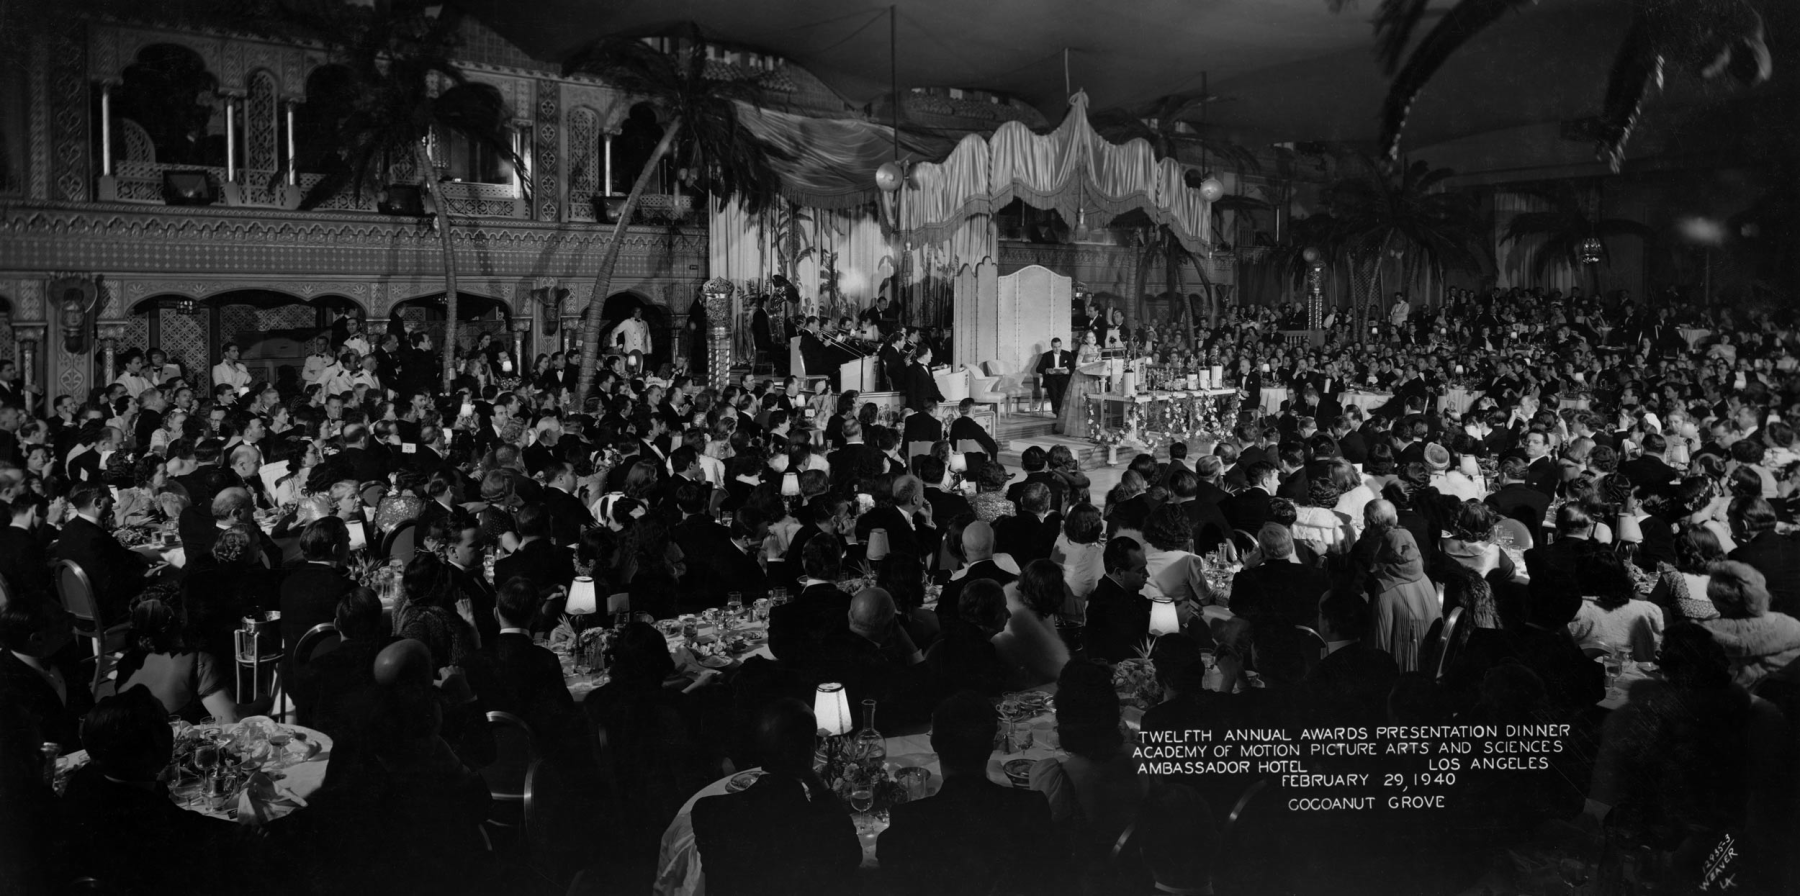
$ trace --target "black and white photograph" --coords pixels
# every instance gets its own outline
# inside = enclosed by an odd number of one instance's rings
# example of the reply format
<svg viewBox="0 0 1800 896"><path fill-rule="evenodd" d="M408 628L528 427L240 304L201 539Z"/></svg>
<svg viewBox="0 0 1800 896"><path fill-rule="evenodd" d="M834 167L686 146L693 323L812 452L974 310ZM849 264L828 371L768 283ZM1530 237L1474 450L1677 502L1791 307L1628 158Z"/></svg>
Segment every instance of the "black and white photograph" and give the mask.
<svg viewBox="0 0 1800 896"><path fill-rule="evenodd" d="M1786 896L1800 887L1800 2L1766 0L0 0L0 896Z"/></svg>

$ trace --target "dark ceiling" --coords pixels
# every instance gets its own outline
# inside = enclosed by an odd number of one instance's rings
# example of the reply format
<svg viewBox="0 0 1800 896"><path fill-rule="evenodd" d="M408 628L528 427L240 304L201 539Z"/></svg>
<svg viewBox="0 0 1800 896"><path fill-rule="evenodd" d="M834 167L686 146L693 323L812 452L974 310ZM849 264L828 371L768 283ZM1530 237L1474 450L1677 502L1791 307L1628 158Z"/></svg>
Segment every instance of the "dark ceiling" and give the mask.
<svg viewBox="0 0 1800 896"><path fill-rule="evenodd" d="M1379 0L1332 13L1327 0L903 0L896 8L900 85L999 90L1031 102L1053 122L1063 115L1067 85L1087 91L1097 111L1200 88L1203 71L1221 101L1211 105L1210 120L1245 141L1307 140L1370 141L1377 135L1377 110L1387 85L1371 54L1370 16ZM889 5L868 0L787 0L777 3L704 0L453 0L534 56L556 60L595 37L611 33L654 34L690 20L719 41L779 54L804 66L855 104L873 101L889 90ZM1492 26L1450 61L1414 107L1406 144L1411 148L1533 123L1569 120L1598 114L1611 60L1639 3L1628 0L1544 0ZM1777 79L1758 92L1799 95L1790 69L1800 58L1800 4L1792 0L1752 0L1765 14ZM1718 103L1729 91L1672 71L1668 91L1651 110L1668 121ZM1452 1L1441 0L1427 15L1421 34ZM1748 129L1769 124L1749 118L1737 124Z"/></svg>

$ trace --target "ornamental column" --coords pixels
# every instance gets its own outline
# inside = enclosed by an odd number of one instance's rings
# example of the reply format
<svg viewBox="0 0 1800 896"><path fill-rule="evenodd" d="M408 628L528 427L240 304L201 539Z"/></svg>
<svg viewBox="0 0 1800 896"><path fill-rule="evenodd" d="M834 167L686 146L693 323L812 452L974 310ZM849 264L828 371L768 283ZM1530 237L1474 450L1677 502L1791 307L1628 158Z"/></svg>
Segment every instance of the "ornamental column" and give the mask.
<svg viewBox="0 0 1800 896"><path fill-rule="evenodd" d="M728 385L732 363L733 342L731 326L734 322L731 299L734 288L731 282L723 278L717 278L706 283L703 290L708 326L707 340L709 385L721 390Z"/></svg>
<svg viewBox="0 0 1800 896"><path fill-rule="evenodd" d="M126 335L126 326L122 323L102 323L98 330L101 347L102 377L101 385L110 385L116 377L116 357L119 343Z"/></svg>
<svg viewBox="0 0 1800 896"><path fill-rule="evenodd" d="M48 324L44 323L20 323L15 325L15 332L18 337L19 364L22 377L22 389L26 396L26 408L31 411L32 399L39 391L38 350L47 335Z"/></svg>

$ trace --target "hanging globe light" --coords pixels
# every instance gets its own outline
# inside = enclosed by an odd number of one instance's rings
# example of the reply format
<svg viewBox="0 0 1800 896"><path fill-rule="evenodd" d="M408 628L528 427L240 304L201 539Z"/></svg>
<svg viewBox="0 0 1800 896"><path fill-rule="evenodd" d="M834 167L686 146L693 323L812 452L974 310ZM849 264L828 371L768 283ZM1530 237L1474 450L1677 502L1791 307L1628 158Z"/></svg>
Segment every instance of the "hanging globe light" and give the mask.
<svg viewBox="0 0 1800 896"><path fill-rule="evenodd" d="M1209 203L1218 201L1224 194L1225 190L1221 181L1214 176L1208 175L1199 184L1198 189L1203 199Z"/></svg>
<svg viewBox="0 0 1800 896"><path fill-rule="evenodd" d="M904 177L903 168L899 163L891 161L881 165L876 172L876 185L884 192L893 193L901 187Z"/></svg>
<svg viewBox="0 0 1800 896"><path fill-rule="evenodd" d="M1579 261L1583 264L1597 264L1602 260L1603 246L1600 240L1595 236L1589 236L1579 245L1578 252Z"/></svg>

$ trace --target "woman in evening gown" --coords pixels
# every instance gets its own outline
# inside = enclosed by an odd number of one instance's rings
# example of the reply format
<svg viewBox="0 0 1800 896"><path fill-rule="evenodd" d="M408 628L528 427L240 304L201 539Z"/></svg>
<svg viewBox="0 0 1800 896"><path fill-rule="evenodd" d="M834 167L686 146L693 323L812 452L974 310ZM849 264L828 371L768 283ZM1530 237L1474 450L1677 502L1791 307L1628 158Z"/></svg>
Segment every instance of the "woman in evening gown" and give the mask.
<svg viewBox="0 0 1800 896"><path fill-rule="evenodd" d="M1103 365L1095 334L1090 331L1084 335L1082 344L1077 352L1075 362L1067 388L1064 394L1062 413L1055 427L1056 432L1068 437L1081 439L1092 438L1087 426L1088 412L1088 402L1086 396L1100 391L1101 375Z"/></svg>

